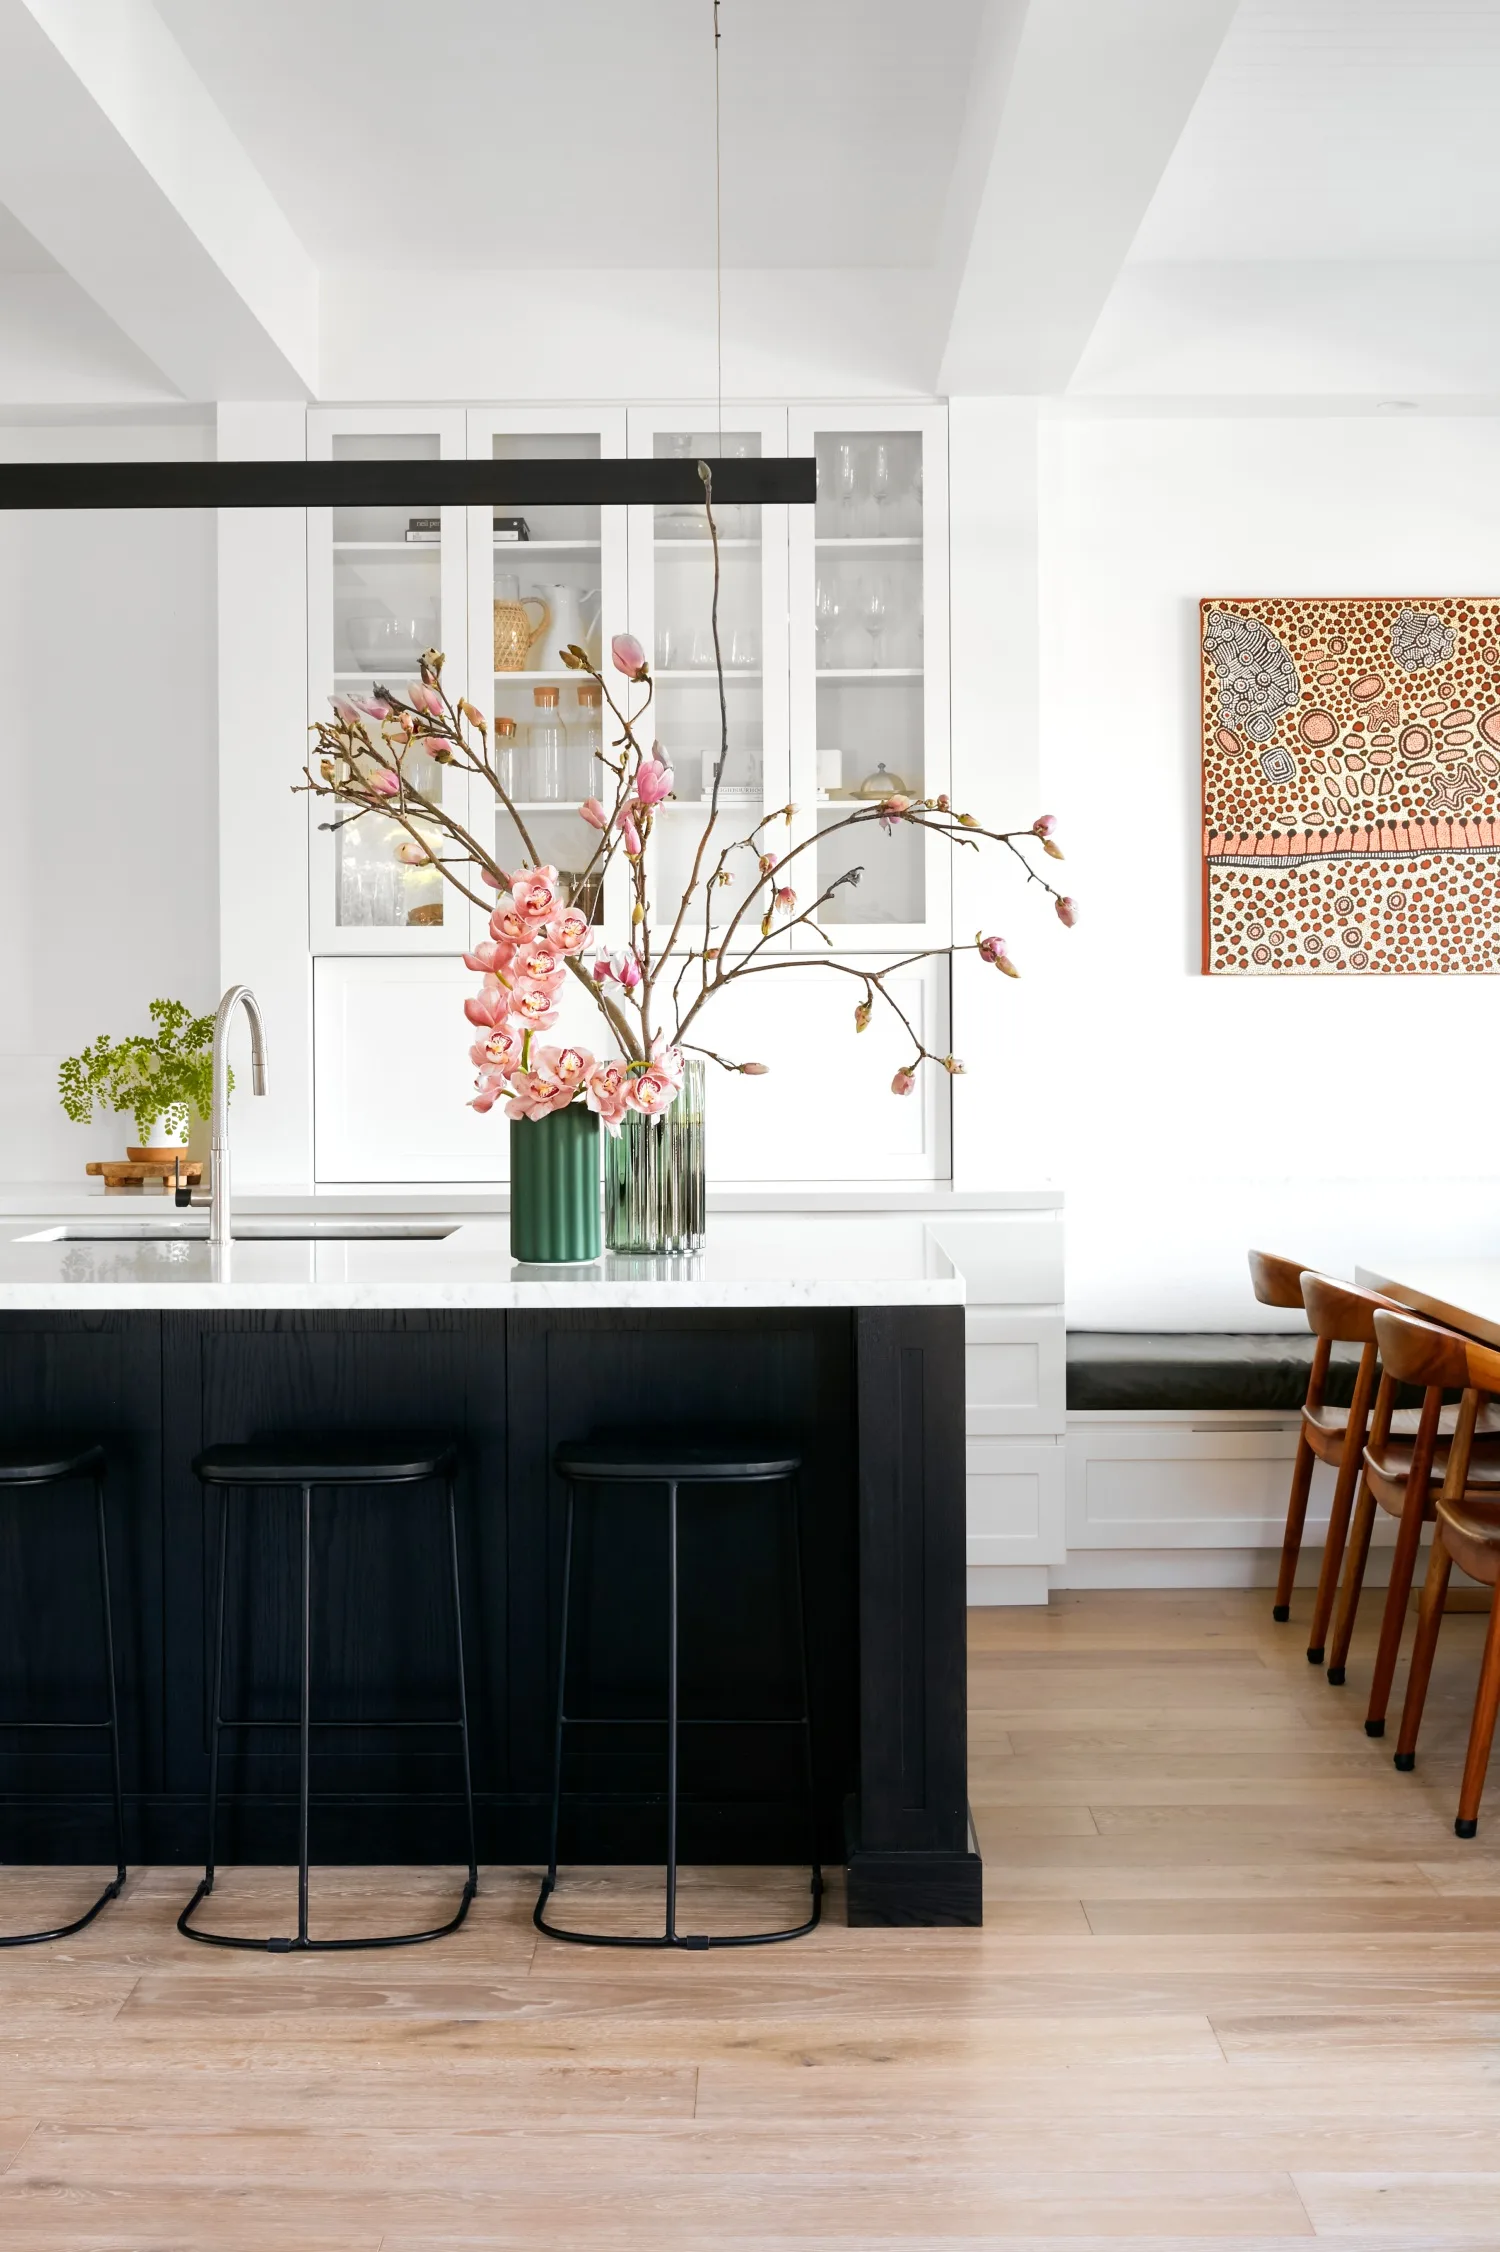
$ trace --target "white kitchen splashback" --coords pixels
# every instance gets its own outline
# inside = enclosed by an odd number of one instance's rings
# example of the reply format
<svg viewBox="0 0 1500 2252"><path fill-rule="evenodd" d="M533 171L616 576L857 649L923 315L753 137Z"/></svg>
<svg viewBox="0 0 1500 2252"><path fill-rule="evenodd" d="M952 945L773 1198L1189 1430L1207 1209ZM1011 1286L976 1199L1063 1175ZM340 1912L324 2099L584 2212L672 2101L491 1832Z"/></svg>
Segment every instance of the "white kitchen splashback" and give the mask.
<svg viewBox="0 0 1500 2252"><path fill-rule="evenodd" d="M851 1016L861 988L839 973L813 966L751 980L721 999L703 1019L704 1040L727 1055L768 1061L769 1074L748 1080L710 1067L708 1127L710 1182L930 1182L949 1173L946 1084L940 1071L928 1068L909 1098L890 1094L890 1075L908 1056L905 1034L876 1022L856 1036ZM508 1124L498 1110L482 1117L468 1107L474 1075L461 1001L479 982L461 963L441 958L324 958L315 963L316 1178L325 1183L503 1181L508 1175ZM946 971L928 964L893 978L892 993L931 1047L946 1046ZM584 997L564 1016L558 1033L599 1048L599 1021Z"/></svg>

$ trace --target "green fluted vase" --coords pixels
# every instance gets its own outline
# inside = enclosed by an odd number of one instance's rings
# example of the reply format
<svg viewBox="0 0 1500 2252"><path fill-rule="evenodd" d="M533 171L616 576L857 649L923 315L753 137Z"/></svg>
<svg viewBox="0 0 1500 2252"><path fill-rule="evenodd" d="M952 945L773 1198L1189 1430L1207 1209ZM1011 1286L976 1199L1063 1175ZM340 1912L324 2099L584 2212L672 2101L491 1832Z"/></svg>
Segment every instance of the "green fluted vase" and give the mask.
<svg viewBox="0 0 1500 2252"><path fill-rule="evenodd" d="M598 1259L601 1249L599 1118L580 1100L539 1120L514 1119L510 1126L510 1242L512 1258L529 1264L580 1263Z"/></svg>

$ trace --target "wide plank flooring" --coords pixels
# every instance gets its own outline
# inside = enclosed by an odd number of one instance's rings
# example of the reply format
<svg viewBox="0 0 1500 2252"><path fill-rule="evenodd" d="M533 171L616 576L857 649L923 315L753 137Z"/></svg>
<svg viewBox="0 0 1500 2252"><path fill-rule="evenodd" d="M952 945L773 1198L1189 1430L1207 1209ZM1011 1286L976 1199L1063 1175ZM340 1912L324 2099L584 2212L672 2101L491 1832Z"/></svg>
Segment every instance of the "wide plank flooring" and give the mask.
<svg viewBox="0 0 1500 2252"><path fill-rule="evenodd" d="M534 1872L488 1871L467 1928L451 1941L408 1952L317 1959L213 1954L178 1939L172 1924L190 1886L180 1869L134 1871L125 1898L72 1943L0 1955L0 2244L9 2252L664 2252L935 2252L941 2248L1289 2252L1312 2241L1359 2252L1500 2249L1500 1774L1477 1841L1455 1840L1452 1818L1483 1619L1446 1623L1417 1773L1402 1777L1360 1727L1375 1620L1367 1619L1341 1693L1304 1662L1305 1616L1277 1629L1260 1592L1058 1595L1047 1610L971 1613L971 1796L987 1869L983 1931L848 1931L837 1892L815 1937L783 1948L668 1958L556 1946L531 1929ZM316 1872L314 1923L326 1933L434 1910L453 1890L447 1872ZM690 1872L683 1920L711 1929L798 1910L797 1883L780 1872ZM561 1912L627 1927L655 1910L648 1873L582 1872L561 1895ZM227 1926L287 1929L293 1884L285 1872L229 1872L213 1902ZM0 1872L0 1922L12 1930L86 1892L85 1872Z"/></svg>

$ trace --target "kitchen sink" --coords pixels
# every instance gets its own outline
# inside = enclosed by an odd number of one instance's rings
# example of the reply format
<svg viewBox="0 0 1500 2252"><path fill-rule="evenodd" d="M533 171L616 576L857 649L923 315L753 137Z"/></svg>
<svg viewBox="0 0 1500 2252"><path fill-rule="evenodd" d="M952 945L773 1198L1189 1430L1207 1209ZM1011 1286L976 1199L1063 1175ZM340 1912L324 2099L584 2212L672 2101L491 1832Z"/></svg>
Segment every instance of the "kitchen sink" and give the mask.
<svg viewBox="0 0 1500 2252"><path fill-rule="evenodd" d="M458 1223L345 1218L306 1219L245 1217L234 1221L232 1232L234 1241L441 1241L455 1233ZM195 1213L174 1217L69 1222L16 1236L13 1241L29 1243L63 1243L207 1241L207 1214Z"/></svg>

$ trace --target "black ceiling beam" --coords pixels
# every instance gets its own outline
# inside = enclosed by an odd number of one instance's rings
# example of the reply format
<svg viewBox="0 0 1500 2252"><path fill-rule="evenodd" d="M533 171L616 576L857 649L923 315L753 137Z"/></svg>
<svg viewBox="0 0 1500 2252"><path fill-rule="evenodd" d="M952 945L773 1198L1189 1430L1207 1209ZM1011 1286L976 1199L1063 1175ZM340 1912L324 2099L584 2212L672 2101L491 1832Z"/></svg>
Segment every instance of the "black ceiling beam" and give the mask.
<svg viewBox="0 0 1500 2252"><path fill-rule="evenodd" d="M703 489L695 459L569 459L49 463L0 464L0 509L72 509L390 507L426 510L445 505L494 507L678 505L702 501ZM710 459L714 501L729 505L810 505L816 500L817 466L814 457L755 458Z"/></svg>

